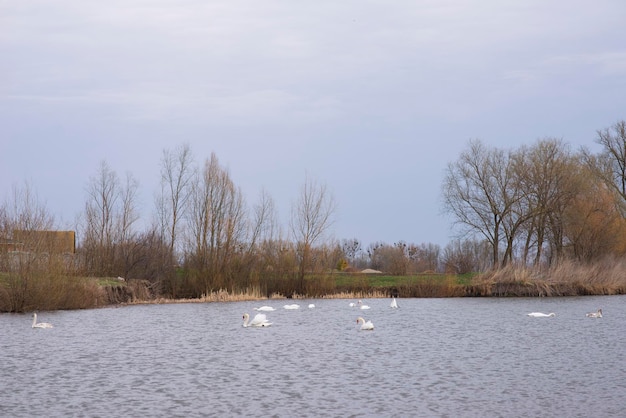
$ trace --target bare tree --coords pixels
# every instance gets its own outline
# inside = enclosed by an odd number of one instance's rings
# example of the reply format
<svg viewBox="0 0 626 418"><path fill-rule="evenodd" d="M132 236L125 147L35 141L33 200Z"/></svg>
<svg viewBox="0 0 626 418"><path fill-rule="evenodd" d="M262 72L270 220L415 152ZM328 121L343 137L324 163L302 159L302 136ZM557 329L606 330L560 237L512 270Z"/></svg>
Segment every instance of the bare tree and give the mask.
<svg viewBox="0 0 626 418"><path fill-rule="evenodd" d="M102 161L95 176L90 178L87 188L88 199L85 207L83 248L85 248L88 269L92 274L113 275L114 263L114 248L116 225L116 207L120 198L120 187L118 175L110 169L106 162Z"/></svg>
<svg viewBox="0 0 626 418"><path fill-rule="evenodd" d="M537 141L532 147L523 146L513 153L514 168L517 187L520 191L521 199L514 205L511 218L505 224L511 248L515 239L522 248L521 260L525 262L529 261L531 249L535 249L533 264L538 265L543 256L546 243L550 245L550 251L554 262L562 254L563 242L563 212L578 190L577 179L579 175L579 165L572 155L567 145L561 139L548 138Z"/></svg>
<svg viewBox="0 0 626 418"><path fill-rule="evenodd" d="M447 244L443 252L442 263L446 272L457 274L463 274L473 272L483 271L486 267L484 263L491 249L491 244L486 241L456 240Z"/></svg>
<svg viewBox="0 0 626 418"><path fill-rule="evenodd" d="M119 206L116 210L115 219L116 217L115 240L116 253L115 256L116 260L115 267L124 277L128 277L136 265L141 262L143 255L139 248L141 244L134 226L139 219L139 214L137 206L137 195L139 184L137 180L129 173L127 173L125 185L121 188Z"/></svg>
<svg viewBox="0 0 626 418"><path fill-rule="evenodd" d="M195 170L193 166L192 151L187 143L173 150L164 150L161 162L161 192L157 199L156 205L159 222L163 236L167 238L172 256L175 257L178 247L178 237L180 228L189 199L191 185Z"/></svg>
<svg viewBox="0 0 626 418"><path fill-rule="evenodd" d="M358 257L362 251L362 244L358 239L354 238L352 239L343 239L341 242L341 248L344 255L347 259L351 267L354 267L356 261Z"/></svg>
<svg viewBox="0 0 626 418"><path fill-rule="evenodd" d="M192 184L189 211L188 210L189 252L191 265L202 287L200 291L207 293L215 289L233 285L232 269L234 258L241 249L247 230L245 206L241 192L234 184L226 170L221 167L214 152L206 162L204 168Z"/></svg>
<svg viewBox="0 0 626 418"><path fill-rule="evenodd" d="M305 273L310 266L311 258L312 246L322 239L333 223L333 216L336 208L334 199L331 193L325 184L319 184L307 176L301 189L298 201L292 205L292 211L290 221L290 228L294 240L297 244L299 259L299 270L298 272L300 291L304 290L304 279Z"/></svg>
<svg viewBox="0 0 626 418"><path fill-rule="evenodd" d="M13 187L11 199L5 202L0 208L0 241L13 251L0 251L0 269L6 276L4 280L4 286L0 286L0 311L19 312L30 309L51 306L46 304L46 296L52 300L52 294L46 294L45 280L57 273L54 266L56 259L51 253L50 243L43 239L43 235L35 232L53 229L54 219L33 188L29 183L25 183L23 187Z"/></svg>
<svg viewBox="0 0 626 418"><path fill-rule="evenodd" d="M601 169L599 172L607 184L616 189L624 200L626 200L626 121L623 120L616 123L611 127L603 130L598 130L596 142L603 147L603 152L598 160Z"/></svg>
<svg viewBox="0 0 626 418"><path fill-rule="evenodd" d="M278 224L276 208L273 198L268 194L266 190L262 190L260 194L258 203L253 208L253 221L250 239L250 247L255 247L258 242L263 241L273 241L276 237L278 232Z"/></svg>
<svg viewBox="0 0 626 418"><path fill-rule="evenodd" d="M456 223L460 225L469 233L477 233L485 237L492 247L492 266L497 267L500 254L499 245L504 236L503 223L520 197L517 190L513 186L513 172L510 158L504 151L496 149L488 149L478 139L470 142L469 149L463 152L457 161L448 165L443 185L444 209L456 217Z"/></svg>
<svg viewBox="0 0 626 418"><path fill-rule="evenodd" d="M371 268L382 271L388 274L397 275L407 275L409 265L408 252L408 245L402 241L390 245L382 242L372 243L367 249L370 260Z"/></svg>

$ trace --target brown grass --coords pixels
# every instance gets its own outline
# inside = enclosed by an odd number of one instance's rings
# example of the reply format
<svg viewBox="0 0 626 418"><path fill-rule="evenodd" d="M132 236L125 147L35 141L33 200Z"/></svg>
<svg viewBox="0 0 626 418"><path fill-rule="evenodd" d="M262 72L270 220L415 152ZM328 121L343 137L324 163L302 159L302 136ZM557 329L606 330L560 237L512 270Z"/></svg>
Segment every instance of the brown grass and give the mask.
<svg viewBox="0 0 626 418"><path fill-rule="evenodd" d="M197 303L315 298L344 299L388 298L392 291L405 298L436 297L516 297L600 295L626 294L626 260L607 260L590 265L566 261L548 269L510 266L478 275L460 282L456 276L440 276L411 281L398 277L396 283L390 282L382 286L364 286L359 282L353 287L346 283L340 289L330 290L323 294L295 294L285 295L275 292L268 297L258 286L238 291L218 290L194 299L168 299L155 295L147 281L131 280L127 282L105 281L99 284L97 279L66 275L59 270L45 273L36 269L18 273L0 273L0 312L20 312L34 310L85 309L117 304L172 303Z"/></svg>
<svg viewBox="0 0 626 418"><path fill-rule="evenodd" d="M626 262L619 260L606 260L590 265L580 264L569 260L547 269L509 266L477 276L466 289L467 296L565 296L626 294Z"/></svg>

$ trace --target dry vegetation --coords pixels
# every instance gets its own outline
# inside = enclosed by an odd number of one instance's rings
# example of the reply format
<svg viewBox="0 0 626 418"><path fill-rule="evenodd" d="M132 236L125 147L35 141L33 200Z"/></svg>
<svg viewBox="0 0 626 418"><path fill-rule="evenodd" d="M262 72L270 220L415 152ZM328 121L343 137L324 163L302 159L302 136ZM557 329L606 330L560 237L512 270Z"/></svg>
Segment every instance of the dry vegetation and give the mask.
<svg viewBox="0 0 626 418"><path fill-rule="evenodd" d="M567 261L548 269L510 266L478 276L466 288L466 296L548 296L611 295L626 294L626 266L623 260L600 262L588 265Z"/></svg>
<svg viewBox="0 0 626 418"><path fill-rule="evenodd" d="M431 274L418 277L398 276L395 281L390 283L390 276L384 276L384 280L378 280L375 276L353 275L353 288L344 276L341 281L341 289L331 289L326 278L324 287L328 293L311 295L294 293L289 296L274 292L268 296L259 286L237 291L217 290L196 298L167 298L152 292L149 281L139 280L120 281L68 276L61 274L31 274L25 282L10 274L0 274L0 312L19 312L35 310L82 309L124 304L206 303L215 302L317 298L338 299L385 298L393 294L403 298L464 297L543 297L626 294L626 261L614 260L590 265L584 265L568 261L547 269L508 266L497 270L477 275L470 279L459 276Z"/></svg>
<svg viewBox="0 0 626 418"><path fill-rule="evenodd" d="M438 245L374 242L366 250L356 238L338 243L326 237L335 207L334 198L326 186L307 177L293 206L287 227L280 225L273 199L264 192L250 208L227 169L220 164L215 154L199 163L185 144L174 150L164 150L161 162L161 190L155 202L156 224L139 231L138 184L130 174L124 180L103 161L86 186L87 200L76 227L78 233L58 230L55 220L29 185L14 190L12 196L0 205L0 312L20 312L38 309L77 309L129 303L211 302L289 298L446 297L612 295L626 293L626 206L626 121L621 121L597 134L602 151L595 155L583 149L574 153L562 139L548 138L510 150L490 147L476 140L449 165L442 185L446 211L452 215L465 238L449 244L442 252ZM381 275L360 274L365 269L387 272ZM100 279L121 275L127 280Z"/></svg>

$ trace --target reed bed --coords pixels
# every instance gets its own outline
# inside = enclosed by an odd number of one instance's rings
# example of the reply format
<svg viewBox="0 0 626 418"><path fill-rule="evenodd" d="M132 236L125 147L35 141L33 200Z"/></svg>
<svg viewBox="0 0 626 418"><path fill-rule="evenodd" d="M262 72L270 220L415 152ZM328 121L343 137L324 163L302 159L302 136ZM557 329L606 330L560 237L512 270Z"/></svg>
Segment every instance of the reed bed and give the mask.
<svg viewBox="0 0 626 418"><path fill-rule="evenodd" d="M541 297L626 294L626 263L621 260L605 260L605 261L587 265L569 261L565 261L550 268L536 268L509 266L477 276L466 288L466 296L477 296L520 297L537 296Z"/></svg>
<svg viewBox="0 0 626 418"><path fill-rule="evenodd" d="M0 312L20 312L36 310L85 309L112 305L139 304L200 303L318 298L331 299L362 299L387 298L392 296L408 298L479 297L543 297L626 294L626 260L607 260L592 264L583 264L567 261L549 268L510 266L468 277L434 274L430 275L371 278L354 276L352 281L347 277L342 277L339 285L333 285L327 278L324 282L325 293L319 292L320 288L306 294L294 293L287 295L275 291L269 295L258 286L241 289L222 289L208 292L197 298L167 298L154 292L149 282L141 280L130 280L125 282L70 276L57 272L44 273L36 271L21 275L0 272Z"/></svg>

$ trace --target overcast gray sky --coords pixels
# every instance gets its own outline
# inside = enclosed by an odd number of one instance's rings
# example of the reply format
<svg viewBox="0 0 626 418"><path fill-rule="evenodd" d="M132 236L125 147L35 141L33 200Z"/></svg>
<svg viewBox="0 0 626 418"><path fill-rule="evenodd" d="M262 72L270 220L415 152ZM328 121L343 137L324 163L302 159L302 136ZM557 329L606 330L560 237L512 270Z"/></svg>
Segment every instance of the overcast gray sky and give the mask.
<svg viewBox="0 0 626 418"><path fill-rule="evenodd" d="M86 185L104 159L122 178L128 171L140 181L141 211L147 223L152 213L162 151L188 143L200 164L214 152L252 205L263 188L275 199L283 225L287 223L290 207L307 175L328 186L338 202L334 238L358 238L365 244L375 241L447 244L454 235L451 220L441 215L441 183L446 165L457 158L470 139L477 138L492 146L511 148L547 137L561 138L575 149L583 145L593 149L596 132L626 118L626 4L623 0L567 1L524 0L520 1L455 0L397 1L81 0L0 0L0 198L8 197L13 186L29 182L63 226L70 228L86 202Z"/></svg>

